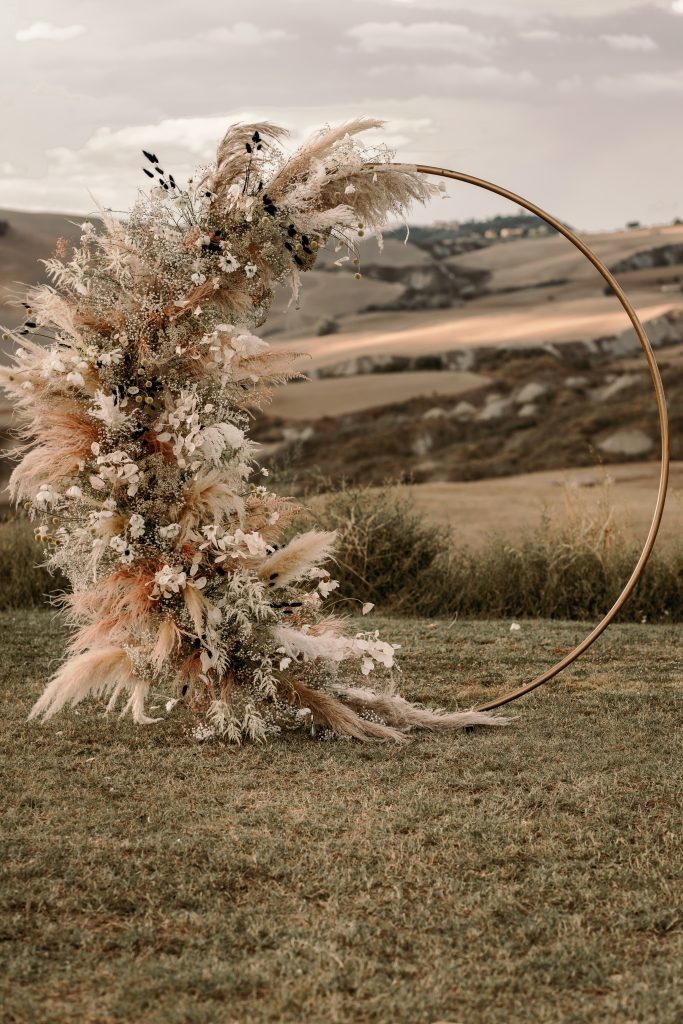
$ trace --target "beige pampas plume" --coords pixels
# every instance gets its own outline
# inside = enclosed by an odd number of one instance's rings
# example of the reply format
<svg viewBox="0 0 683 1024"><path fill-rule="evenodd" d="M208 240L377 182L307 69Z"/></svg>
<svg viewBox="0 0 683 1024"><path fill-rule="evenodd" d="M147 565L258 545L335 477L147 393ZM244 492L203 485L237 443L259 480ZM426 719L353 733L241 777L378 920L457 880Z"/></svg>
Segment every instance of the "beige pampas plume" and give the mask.
<svg viewBox="0 0 683 1024"><path fill-rule="evenodd" d="M138 682L135 678L129 658L122 648L111 646L104 646L73 657L59 669L31 710L29 718L49 719L67 704L76 705L89 695L106 695L122 688L133 690ZM139 701L131 706L136 721L142 722Z"/></svg>
<svg viewBox="0 0 683 1024"><path fill-rule="evenodd" d="M150 653L150 660L154 669L159 673L171 658L175 650L181 645L181 634L172 616L166 616L160 626L156 642Z"/></svg>
<svg viewBox="0 0 683 1024"><path fill-rule="evenodd" d="M249 124L235 124L226 132L218 146L214 167L201 178L199 184L213 194L218 208L224 208L232 205L229 189L246 174L249 167L257 156L263 152L263 146L278 142L289 134L287 129L266 121Z"/></svg>
<svg viewBox="0 0 683 1024"><path fill-rule="evenodd" d="M200 522L212 522L221 523L234 515L241 523L245 513L245 498L236 490L241 484L240 478L226 479L226 473L214 467L199 473L189 481L175 513L183 528L182 539L186 539Z"/></svg>
<svg viewBox="0 0 683 1024"><path fill-rule="evenodd" d="M310 709L313 723L329 729L339 736L348 736L362 741L375 740L391 741L400 743L405 741L405 737L401 731L388 724L361 718L353 709L327 693L316 690L296 680L291 680L291 686L299 701L302 709Z"/></svg>
<svg viewBox="0 0 683 1024"><path fill-rule="evenodd" d="M325 157L329 156L335 145L349 136L354 136L371 129L381 128L385 122L378 119L367 117L359 117L343 123L333 128L328 127L318 130L288 159L274 176L269 185L270 192L275 200L282 200L288 190L292 189L295 183L304 182L316 171L316 165L323 163ZM357 160L363 159L359 152Z"/></svg>
<svg viewBox="0 0 683 1024"><path fill-rule="evenodd" d="M396 693L378 693L367 688L354 687L336 683L332 689L353 708L371 711L396 728L406 731L416 728L432 730L450 730L484 725L505 726L513 721L512 717L495 716L476 711L448 712L441 709L431 709L409 702Z"/></svg>
<svg viewBox="0 0 683 1024"><path fill-rule="evenodd" d="M272 589L283 587L296 580L302 579L306 573L328 559L333 551L337 532L311 530L296 537L285 546L266 558L258 567L258 576Z"/></svg>

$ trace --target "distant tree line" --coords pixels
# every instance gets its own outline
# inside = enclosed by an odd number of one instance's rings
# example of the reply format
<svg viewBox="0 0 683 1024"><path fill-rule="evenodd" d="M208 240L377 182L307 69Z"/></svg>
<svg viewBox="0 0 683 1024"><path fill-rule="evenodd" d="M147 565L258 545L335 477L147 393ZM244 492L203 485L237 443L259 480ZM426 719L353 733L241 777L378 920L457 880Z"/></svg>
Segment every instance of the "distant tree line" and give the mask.
<svg viewBox="0 0 683 1024"><path fill-rule="evenodd" d="M512 215L498 215L483 219L474 219L429 225L410 226L410 240L419 246L425 243L431 243L441 240L470 238L477 236L482 238L503 237L509 232L522 237L546 232L551 233L553 229L542 220L534 215L526 212L520 212ZM398 228L384 235L388 238L397 238L401 240L405 237L405 228Z"/></svg>

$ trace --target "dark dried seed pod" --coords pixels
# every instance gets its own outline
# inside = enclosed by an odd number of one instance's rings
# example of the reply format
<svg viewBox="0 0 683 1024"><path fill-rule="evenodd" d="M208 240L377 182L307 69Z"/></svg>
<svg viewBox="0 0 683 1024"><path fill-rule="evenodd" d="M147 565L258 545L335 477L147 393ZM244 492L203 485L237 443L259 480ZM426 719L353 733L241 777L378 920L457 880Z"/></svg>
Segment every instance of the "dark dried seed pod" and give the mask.
<svg viewBox="0 0 683 1024"><path fill-rule="evenodd" d="M143 172L150 178L154 178L154 174L146 168L142 168Z"/></svg>

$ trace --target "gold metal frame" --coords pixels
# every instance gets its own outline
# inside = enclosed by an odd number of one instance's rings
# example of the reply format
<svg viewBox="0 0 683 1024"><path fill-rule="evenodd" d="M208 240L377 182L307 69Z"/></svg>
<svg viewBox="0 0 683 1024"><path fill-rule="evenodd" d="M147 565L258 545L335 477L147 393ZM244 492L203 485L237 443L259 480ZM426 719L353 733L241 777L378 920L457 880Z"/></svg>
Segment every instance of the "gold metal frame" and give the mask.
<svg viewBox="0 0 683 1024"><path fill-rule="evenodd" d="M416 170L421 173L461 181L492 192L524 208L546 222L571 242L593 265L607 283L629 317L647 360L658 409L661 439L661 461L659 485L655 508L646 541L631 576L613 605L591 632L572 651L550 668L526 684L500 697L479 706L476 710L483 711L494 709L517 699L552 679L571 664L604 632L635 588L654 545L664 509L669 475L669 430L665 396L660 374L651 344L636 313L621 287L601 260L570 230L552 216L529 201L502 187L476 177L444 168L419 164Z"/></svg>

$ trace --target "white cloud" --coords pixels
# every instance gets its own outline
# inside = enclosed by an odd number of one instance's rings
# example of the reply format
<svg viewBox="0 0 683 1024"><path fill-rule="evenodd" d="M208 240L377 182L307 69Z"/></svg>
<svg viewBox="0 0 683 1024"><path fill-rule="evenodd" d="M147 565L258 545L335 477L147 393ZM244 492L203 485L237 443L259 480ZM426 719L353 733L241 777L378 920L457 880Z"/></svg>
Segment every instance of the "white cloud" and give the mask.
<svg viewBox="0 0 683 1024"><path fill-rule="evenodd" d="M526 91L538 84L534 75L528 70L514 71L510 72L493 65L472 66L455 63L440 65L417 65L414 69L416 80L421 84L440 88L472 90L485 93L492 93L503 96L512 91L516 93Z"/></svg>
<svg viewBox="0 0 683 1024"><path fill-rule="evenodd" d="M51 23L43 21L36 21L26 29L17 31L15 37L18 42L46 41L66 41L78 37L86 32L86 27L80 23L60 28Z"/></svg>
<svg viewBox="0 0 683 1024"><path fill-rule="evenodd" d="M679 70L668 73L646 73L642 72L621 76L601 76L596 83L597 90L606 95L618 98L632 96L677 95L683 92L683 70Z"/></svg>
<svg viewBox="0 0 683 1024"><path fill-rule="evenodd" d="M559 93L563 95L571 95L577 92L581 89L583 82L581 76L577 74L574 74L561 79L557 82L556 88Z"/></svg>
<svg viewBox="0 0 683 1024"><path fill-rule="evenodd" d="M518 37L526 41L551 41L561 38L560 33L554 30L538 28L540 29L534 29L519 31Z"/></svg>
<svg viewBox="0 0 683 1024"><path fill-rule="evenodd" d="M612 14L635 7L635 0L551 0L518 0L512 5L509 0L452 0L375 0L375 2L404 9L411 8L426 10L443 10L453 13L454 8L480 15L498 15L521 22L530 17L546 17L550 10L553 15L563 16ZM683 14L683 0L673 0L673 9ZM369 0L355 0L367 7Z"/></svg>
<svg viewBox="0 0 683 1024"><path fill-rule="evenodd" d="M198 38L204 40L229 45L255 47L274 42L288 40L295 38L293 34L281 28L261 28L250 22L238 22L231 26L220 26L201 33Z"/></svg>
<svg viewBox="0 0 683 1024"><path fill-rule="evenodd" d="M658 45L651 37L643 35L618 34L614 35L609 34L605 34L600 37L610 48L617 50L632 52L651 52L658 49Z"/></svg>
<svg viewBox="0 0 683 1024"><path fill-rule="evenodd" d="M671 12L679 14L683 14L683 0L673 0L671 7Z"/></svg>
<svg viewBox="0 0 683 1024"><path fill-rule="evenodd" d="M134 199L138 188L146 189L150 183L142 174L142 148L157 152L164 168L171 171L179 182L213 158L217 144L229 125L269 119L290 129L291 135L285 147L289 152L324 123L337 124L349 118L348 103L335 106L282 107L270 106L232 112L217 116L168 119L114 129L99 127L82 145L72 148L61 146L47 149L39 176L32 177L9 164L0 164L0 207L24 209L79 212L95 211L97 204L119 210L127 208ZM405 104L394 101L372 113L386 120L386 128L363 132L363 141L372 146L382 143L399 152L401 159L407 159L406 152L437 131L432 118L427 116L406 116Z"/></svg>
<svg viewBox="0 0 683 1024"><path fill-rule="evenodd" d="M445 50L452 53L475 56L489 50L499 41L473 30L466 26L447 22L418 22L409 24L394 21L390 22L368 22L354 26L345 33L358 43L360 49L368 53L376 53L383 50L392 49L418 50L433 49Z"/></svg>

